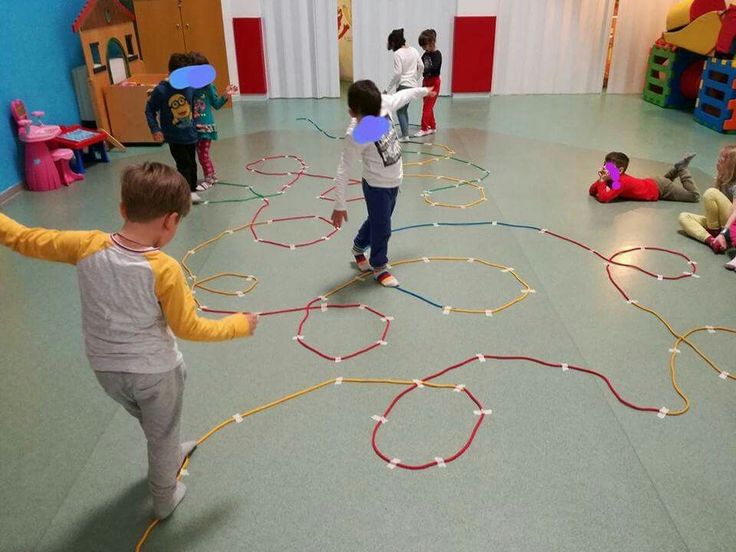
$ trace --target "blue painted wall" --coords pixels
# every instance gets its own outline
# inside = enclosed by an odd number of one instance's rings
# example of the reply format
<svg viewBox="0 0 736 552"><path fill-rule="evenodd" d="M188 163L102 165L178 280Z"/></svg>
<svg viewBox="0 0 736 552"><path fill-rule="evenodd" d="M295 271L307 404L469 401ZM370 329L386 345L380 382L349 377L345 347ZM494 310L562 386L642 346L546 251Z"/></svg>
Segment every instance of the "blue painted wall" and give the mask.
<svg viewBox="0 0 736 552"><path fill-rule="evenodd" d="M71 69L84 63L79 37L70 30L72 23L85 4L85 0L18 0L11 3L2 10L0 26L0 113L0 192L23 180L23 155L9 109L10 101L17 98L22 99L29 111L42 110L46 112L44 123L68 124L79 123L79 114L71 76Z"/></svg>

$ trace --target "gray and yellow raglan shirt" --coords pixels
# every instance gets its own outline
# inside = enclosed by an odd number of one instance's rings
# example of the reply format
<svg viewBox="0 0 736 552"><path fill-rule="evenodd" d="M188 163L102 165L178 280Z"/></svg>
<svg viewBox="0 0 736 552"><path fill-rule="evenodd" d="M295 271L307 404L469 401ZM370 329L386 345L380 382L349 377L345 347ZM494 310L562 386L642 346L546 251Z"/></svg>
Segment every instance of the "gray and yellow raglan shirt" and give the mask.
<svg viewBox="0 0 736 552"><path fill-rule="evenodd" d="M0 213L0 243L25 256L76 265L81 298L83 327L87 357L93 370L104 372L121 372L147 374L166 372L182 364L182 356L177 346L175 337L196 341L221 341L250 335L249 323L244 315L238 314L215 320L198 316L197 307L179 264L172 258L156 248L134 250L126 247L113 235L99 231L63 231L25 227Z"/></svg>

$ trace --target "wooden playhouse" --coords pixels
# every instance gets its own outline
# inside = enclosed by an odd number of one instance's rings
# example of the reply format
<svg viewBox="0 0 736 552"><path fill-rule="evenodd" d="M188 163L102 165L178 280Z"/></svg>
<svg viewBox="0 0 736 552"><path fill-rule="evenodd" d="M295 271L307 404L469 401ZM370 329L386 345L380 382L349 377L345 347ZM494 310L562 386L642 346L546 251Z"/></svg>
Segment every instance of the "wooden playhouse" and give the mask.
<svg viewBox="0 0 736 552"><path fill-rule="evenodd" d="M144 113L149 91L164 78L166 74L147 74L142 60L134 23L135 15L117 0L88 0L72 26L73 31L79 34L86 64L92 104L98 127L109 132L119 141L125 143L153 143Z"/></svg>

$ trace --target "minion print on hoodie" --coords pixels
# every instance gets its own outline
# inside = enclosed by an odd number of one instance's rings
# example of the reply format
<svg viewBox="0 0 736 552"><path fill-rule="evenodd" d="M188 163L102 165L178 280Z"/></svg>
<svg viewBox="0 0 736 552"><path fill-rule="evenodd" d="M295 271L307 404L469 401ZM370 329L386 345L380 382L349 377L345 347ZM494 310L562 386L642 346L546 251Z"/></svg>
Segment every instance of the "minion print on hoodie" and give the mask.
<svg viewBox="0 0 736 552"><path fill-rule="evenodd" d="M189 144L197 142L198 138L192 115L192 107L194 90L192 88L176 89L165 79L153 90L146 107L146 116L151 133L162 132L164 136L165 142L172 144Z"/></svg>
<svg viewBox="0 0 736 552"><path fill-rule="evenodd" d="M172 124L177 127L186 126L191 124L191 109L190 104L182 94L174 94L169 98L168 103L170 109L172 113Z"/></svg>

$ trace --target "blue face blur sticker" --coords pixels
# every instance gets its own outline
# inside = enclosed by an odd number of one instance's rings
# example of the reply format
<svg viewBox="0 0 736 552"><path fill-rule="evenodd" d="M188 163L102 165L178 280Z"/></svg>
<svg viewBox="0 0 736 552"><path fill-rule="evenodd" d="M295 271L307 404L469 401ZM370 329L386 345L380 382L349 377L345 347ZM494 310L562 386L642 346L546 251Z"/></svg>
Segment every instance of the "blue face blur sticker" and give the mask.
<svg viewBox="0 0 736 552"><path fill-rule="evenodd" d="M172 72L169 77L169 81L173 88L177 89L192 88L201 88L210 84L216 79L216 69L211 65L196 65L194 66L189 66L178 69Z"/></svg>
<svg viewBox="0 0 736 552"><path fill-rule="evenodd" d="M362 118L354 130L352 135L354 140L359 144L364 144L378 141L389 131L391 123L389 119L385 117L367 116Z"/></svg>
<svg viewBox="0 0 736 552"><path fill-rule="evenodd" d="M614 163L610 162L606 162L605 166L612 180L612 184L611 189L616 190L621 187L620 180L620 172Z"/></svg>

